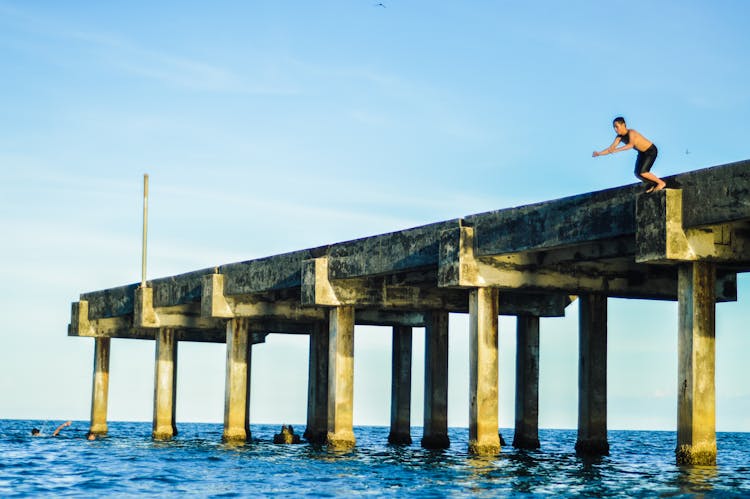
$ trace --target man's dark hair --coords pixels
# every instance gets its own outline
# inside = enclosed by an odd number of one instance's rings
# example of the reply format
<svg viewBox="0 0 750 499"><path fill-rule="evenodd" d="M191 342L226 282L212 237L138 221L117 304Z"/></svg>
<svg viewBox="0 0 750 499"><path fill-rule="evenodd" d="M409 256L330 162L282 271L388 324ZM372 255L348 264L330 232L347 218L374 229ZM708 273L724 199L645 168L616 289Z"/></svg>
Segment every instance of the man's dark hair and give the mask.
<svg viewBox="0 0 750 499"><path fill-rule="evenodd" d="M40 433L40 430L37 428L32 428L31 433L32 435L36 435Z"/></svg>
<svg viewBox="0 0 750 499"><path fill-rule="evenodd" d="M617 123L621 123L621 124L625 125L625 119L621 116L617 116L613 121L613 125Z"/></svg>

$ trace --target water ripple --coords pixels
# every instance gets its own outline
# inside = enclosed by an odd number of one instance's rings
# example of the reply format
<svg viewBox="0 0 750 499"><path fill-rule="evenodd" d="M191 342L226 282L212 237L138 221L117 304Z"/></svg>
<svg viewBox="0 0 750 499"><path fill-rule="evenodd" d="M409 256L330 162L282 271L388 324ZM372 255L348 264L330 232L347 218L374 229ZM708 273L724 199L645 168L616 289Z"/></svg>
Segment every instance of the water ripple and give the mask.
<svg viewBox="0 0 750 499"><path fill-rule="evenodd" d="M282 497L410 497L431 498L454 497L534 497L552 495L567 497L679 497L694 496L737 497L750 496L750 433L719 433L719 465L710 467L677 467L674 463L675 432L609 432L611 455L595 459L578 457L573 450L577 432L568 430L540 430L541 450L525 451L504 447L500 457L484 458L468 456L467 429L451 429L451 448L437 451L423 449L418 445L420 429L413 429L413 446L391 446L387 444L388 427L356 427L357 447L346 452L332 452L321 446L301 445L280 446L272 444L272 436L279 426L253 425L253 443L234 445L221 444L221 424L180 424L180 435L171 442L152 442L149 423L110 423L110 436L91 442L85 440L86 423L78 422L55 438L30 438L27 432L37 421L2 421L0 432L0 497L56 496L77 497L104 496L176 496L188 494L209 497L277 496Z"/></svg>

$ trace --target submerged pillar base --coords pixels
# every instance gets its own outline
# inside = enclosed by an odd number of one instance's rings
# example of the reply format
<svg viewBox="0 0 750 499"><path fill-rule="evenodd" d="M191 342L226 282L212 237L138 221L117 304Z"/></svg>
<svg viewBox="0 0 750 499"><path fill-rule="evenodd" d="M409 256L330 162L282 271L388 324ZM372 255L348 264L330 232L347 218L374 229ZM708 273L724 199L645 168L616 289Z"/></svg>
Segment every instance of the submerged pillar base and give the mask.
<svg viewBox="0 0 750 499"><path fill-rule="evenodd" d="M523 449L540 449L540 443L538 437L532 437L520 435L514 435L514 439L512 444L514 448Z"/></svg>
<svg viewBox="0 0 750 499"><path fill-rule="evenodd" d="M108 427L106 423L102 424L99 424L91 425L89 431L91 433L97 435L106 435L108 432Z"/></svg>
<svg viewBox="0 0 750 499"><path fill-rule="evenodd" d="M678 446L675 452L676 456L677 465L716 465L717 453L717 447L714 441L713 445L711 443L688 445L682 445Z"/></svg>
<svg viewBox="0 0 750 499"><path fill-rule="evenodd" d="M469 440L469 453L478 456L495 456L501 453L501 447L498 435L494 439L490 437L480 440Z"/></svg>
<svg viewBox="0 0 750 499"><path fill-rule="evenodd" d="M598 456L609 455L609 442L605 439L581 439L579 438L575 445L576 454L590 456Z"/></svg>
<svg viewBox="0 0 750 499"><path fill-rule="evenodd" d="M317 444L325 444L327 440L327 432L324 430L320 431L320 430L315 431L307 428L303 434L303 438L310 443Z"/></svg>
<svg viewBox="0 0 750 499"><path fill-rule="evenodd" d="M388 437L388 443L395 445L408 445L412 444L412 439L410 433L405 433L391 432Z"/></svg>
<svg viewBox="0 0 750 499"><path fill-rule="evenodd" d="M249 438L249 434L242 429L232 429L230 430L224 430L222 437L222 442L227 443L245 443Z"/></svg>
<svg viewBox="0 0 750 499"><path fill-rule="evenodd" d="M162 427L159 427L153 430L152 435L153 440L171 440L177 434L173 430L172 426L166 426Z"/></svg>
<svg viewBox="0 0 750 499"><path fill-rule="evenodd" d="M421 440L421 447L428 449L445 449L450 447L450 440L447 434L432 434L430 435L425 435Z"/></svg>
<svg viewBox="0 0 750 499"><path fill-rule="evenodd" d="M350 449L356 446L356 439L353 432L349 431L341 431L336 433L327 433L326 440L326 444L330 449L343 450Z"/></svg>

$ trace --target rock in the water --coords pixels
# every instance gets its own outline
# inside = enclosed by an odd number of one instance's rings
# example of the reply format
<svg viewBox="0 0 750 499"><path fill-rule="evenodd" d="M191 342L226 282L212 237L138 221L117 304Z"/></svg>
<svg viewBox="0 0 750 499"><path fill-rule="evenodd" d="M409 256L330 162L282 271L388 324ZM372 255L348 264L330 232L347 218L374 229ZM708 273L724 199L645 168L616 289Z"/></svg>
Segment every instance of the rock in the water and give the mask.
<svg viewBox="0 0 750 499"><path fill-rule="evenodd" d="M295 434L292 425L282 425L281 432L275 435L273 440L275 444L299 444L301 440L299 435Z"/></svg>

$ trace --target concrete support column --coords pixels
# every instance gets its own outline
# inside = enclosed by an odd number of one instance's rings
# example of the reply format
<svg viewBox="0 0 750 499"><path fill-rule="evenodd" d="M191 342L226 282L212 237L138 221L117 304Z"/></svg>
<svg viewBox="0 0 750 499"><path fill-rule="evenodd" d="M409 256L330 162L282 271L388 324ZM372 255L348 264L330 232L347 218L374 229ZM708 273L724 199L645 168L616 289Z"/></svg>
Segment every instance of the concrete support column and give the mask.
<svg viewBox="0 0 750 499"><path fill-rule="evenodd" d="M492 288L478 288L471 291L469 298L470 323L469 328L470 383L469 392L470 399L469 424L469 452L478 455L497 455L500 451L498 412L498 291Z"/></svg>
<svg viewBox="0 0 750 499"><path fill-rule="evenodd" d="M159 328L156 335L155 362L154 405L153 427L152 438L159 440L167 440L178 434L175 422L176 396L177 350L177 345L174 328Z"/></svg>
<svg viewBox="0 0 750 499"><path fill-rule="evenodd" d="M391 411L391 427L388 442L392 444L412 444L410 433L411 381L412 369L412 328L407 326L394 326L392 340L392 370Z"/></svg>
<svg viewBox="0 0 750 499"><path fill-rule="evenodd" d="M602 295L581 295L579 299L579 384L578 436L575 448L577 453L589 455L609 455L609 447L607 436L607 297Z"/></svg>
<svg viewBox="0 0 750 499"><path fill-rule="evenodd" d="M354 308L350 306L340 306L332 309L329 316L329 363L328 386L328 420L326 442L329 447L346 449L354 446L356 441L353 431L353 379L354 357Z"/></svg>
<svg viewBox="0 0 750 499"><path fill-rule="evenodd" d="M421 443L422 447L433 449L449 448L450 444L447 422L448 390L448 311L433 311L428 314L427 323L425 329L425 371L424 394L424 433Z"/></svg>
<svg viewBox="0 0 750 499"><path fill-rule="evenodd" d="M95 340L92 390L91 409L90 432L102 435L108 432L107 422L108 390L109 372L110 346L111 338L97 337Z"/></svg>
<svg viewBox="0 0 750 499"><path fill-rule="evenodd" d="M678 339L678 418L676 458L678 464L715 465L717 452L715 428L715 294L716 271L714 263L696 262L691 264L683 264L678 271L679 332Z"/></svg>
<svg viewBox="0 0 750 499"><path fill-rule="evenodd" d="M226 325L226 358L224 424L222 439L225 442L246 442L251 436L249 422L249 401L251 366L251 347L248 319L237 318L228 321Z"/></svg>
<svg viewBox="0 0 750 499"><path fill-rule="evenodd" d="M517 448L536 449L540 447L538 435L538 399L539 377L539 316L524 315L517 317L516 385L515 400L515 428L513 446Z"/></svg>
<svg viewBox="0 0 750 499"><path fill-rule="evenodd" d="M329 341L329 323L327 321L314 324L310 337L308 388L308 398L307 425L303 437L313 443L325 443L327 434L328 408L328 401Z"/></svg>

